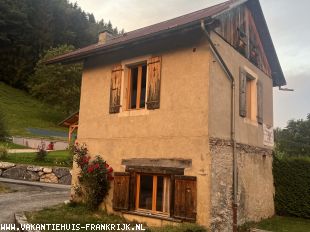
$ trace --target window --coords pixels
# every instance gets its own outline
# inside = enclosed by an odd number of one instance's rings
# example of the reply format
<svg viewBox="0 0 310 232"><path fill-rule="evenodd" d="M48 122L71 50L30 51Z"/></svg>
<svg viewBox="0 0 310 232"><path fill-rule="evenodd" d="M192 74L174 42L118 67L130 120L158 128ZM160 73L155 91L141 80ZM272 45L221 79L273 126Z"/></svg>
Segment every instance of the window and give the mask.
<svg viewBox="0 0 310 232"><path fill-rule="evenodd" d="M239 104L239 112L240 116L246 118L251 121L258 122L256 123L262 124L263 122L263 85L262 81L258 77L256 78L253 77L254 74L252 75L247 72L243 69L241 67L240 72L240 82L239 89L240 87Z"/></svg>
<svg viewBox="0 0 310 232"><path fill-rule="evenodd" d="M146 210L150 210L154 212L158 212L169 213L169 198L170 180L169 176L157 175L141 174L137 174L136 197L136 209L141 210L139 209Z"/></svg>
<svg viewBox="0 0 310 232"><path fill-rule="evenodd" d="M137 66L131 67L129 67L128 88L128 95L127 99L128 99L127 105L127 109L140 109L145 108L146 100L146 91L147 71L147 66L145 63Z"/></svg>
<svg viewBox="0 0 310 232"><path fill-rule="evenodd" d="M247 74L246 81L246 108L247 112L246 117L251 120L256 121L256 107L257 109L256 102L256 88L255 79L248 75Z"/></svg>
<svg viewBox="0 0 310 232"><path fill-rule="evenodd" d="M129 213L131 212L135 214L151 216L157 217L156 216L181 219L188 221L195 221L196 217L197 195L197 182L196 177L172 174L167 174L167 170L164 170L165 174L157 174L137 172L133 171L127 172L114 172L113 209Z"/></svg>

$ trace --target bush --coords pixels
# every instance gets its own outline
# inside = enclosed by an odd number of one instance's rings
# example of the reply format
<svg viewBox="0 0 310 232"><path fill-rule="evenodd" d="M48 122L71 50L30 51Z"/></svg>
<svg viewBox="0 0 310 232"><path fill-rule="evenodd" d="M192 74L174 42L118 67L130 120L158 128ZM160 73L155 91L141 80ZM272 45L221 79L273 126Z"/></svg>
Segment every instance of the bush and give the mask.
<svg viewBox="0 0 310 232"><path fill-rule="evenodd" d="M0 159L6 159L8 154L7 149L5 146L0 146Z"/></svg>
<svg viewBox="0 0 310 232"><path fill-rule="evenodd" d="M87 207L91 210L97 210L99 206L103 201L106 197L110 188L110 181L113 179L112 174L113 170L100 156L96 156L92 161L89 155L88 156L88 151L85 145L79 147L77 144L74 149L75 161L80 169L79 181L79 185L75 189L77 193L82 197Z"/></svg>
<svg viewBox="0 0 310 232"><path fill-rule="evenodd" d="M280 159L275 156L273 164L273 169L275 188L275 208L278 215L283 215L299 217L310 218L310 159L307 157L284 158Z"/></svg>
<svg viewBox="0 0 310 232"><path fill-rule="evenodd" d="M38 149L38 153L37 151L35 160L38 161L45 161L45 159L47 155L47 151L46 151L44 146L39 146Z"/></svg>

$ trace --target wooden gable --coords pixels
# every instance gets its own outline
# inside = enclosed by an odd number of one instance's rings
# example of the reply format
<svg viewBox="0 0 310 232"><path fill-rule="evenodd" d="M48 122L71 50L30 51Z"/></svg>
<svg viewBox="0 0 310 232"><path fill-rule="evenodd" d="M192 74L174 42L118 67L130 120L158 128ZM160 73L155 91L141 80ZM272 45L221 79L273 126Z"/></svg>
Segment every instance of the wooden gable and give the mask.
<svg viewBox="0 0 310 232"><path fill-rule="evenodd" d="M237 50L241 54L248 59L256 66L269 76L271 77L271 70L264 50L251 11L247 7L245 3L216 17L219 21L219 26L215 30L220 36Z"/></svg>

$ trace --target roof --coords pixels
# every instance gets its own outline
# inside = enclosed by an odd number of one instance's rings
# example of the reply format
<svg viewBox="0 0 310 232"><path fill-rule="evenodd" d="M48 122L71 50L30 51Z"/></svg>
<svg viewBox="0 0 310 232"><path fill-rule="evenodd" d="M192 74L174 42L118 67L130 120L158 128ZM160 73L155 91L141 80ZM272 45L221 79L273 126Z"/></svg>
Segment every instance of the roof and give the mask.
<svg viewBox="0 0 310 232"><path fill-rule="evenodd" d="M77 125L79 120L79 111L77 111L75 112L69 116L59 123L58 124L59 126L68 127L71 125Z"/></svg>
<svg viewBox="0 0 310 232"><path fill-rule="evenodd" d="M229 0L229 1L219 4L175 18L149 26L125 33L108 41L104 44L94 44L65 54L51 59L45 62L46 64L61 63L69 63L81 61L88 57L103 54L113 50L114 51L118 49L124 49L124 46L133 43L141 41L163 34L173 31L181 30L185 28L193 27L195 25L200 25L200 21L204 19L213 18L230 9L238 6L246 2L248 2L250 9L253 13L255 22L258 24L258 31L261 36L262 43L269 63L271 67L273 82L273 86L280 86L287 85L271 38L259 1L260 0Z"/></svg>

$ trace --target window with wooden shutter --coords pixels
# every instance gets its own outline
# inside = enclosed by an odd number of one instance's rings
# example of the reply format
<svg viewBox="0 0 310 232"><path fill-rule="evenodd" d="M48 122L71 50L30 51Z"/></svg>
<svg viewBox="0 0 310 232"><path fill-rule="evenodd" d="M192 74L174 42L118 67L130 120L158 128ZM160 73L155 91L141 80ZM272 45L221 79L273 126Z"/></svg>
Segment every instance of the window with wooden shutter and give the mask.
<svg viewBox="0 0 310 232"><path fill-rule="evenodd" d="M148 60L148 78L147 91L148 89L147 96L147 109L158 109L160 106L160 93L161 73L161 57L153 57Z"/></svg>
<svg viewBox="0 0 310 232"><path fill-rule="evenodd" d="M126 172L115 172L114 175L114 182L113 201L113 209L116 210L128 210L129 208L129 194L130 178L130 174Z"/></svg>
<svg viewBox="0 0 310 232"><path fill-rule="evenodd" d="M264 123L263 122L263 84L261 80L258 80L257 83L257 122L260 124Z"/></svg>
<svg viewBox="0 0 310 232"><path fill-rule="evenodd" d="M239 113L241 117L246 117L247 115L247 96L246 92L247 86L247 79L245 69L244 71L241 67L240 69L239 86L240 95L239 93Z"/></svg>
<svg viewBox="0 0 310 232"><path fill-rule="evenodd" d="M196 220L197 195L197 182L196 177L188 176L183 176L177 175L175 176L174 197L174 217L177 218L185 220L189 220L191 221Z"/></svg>
<svg viewBox="0 0 310 232"><path fill-rule="evenodd" d="M120 102L121 90L121 86L122 72L123 70L121 65L118 65L114 67L112 71L111 83L110 94L110 104L109 111L111 114L114 113L119 113L120 111Z"/></svg>

